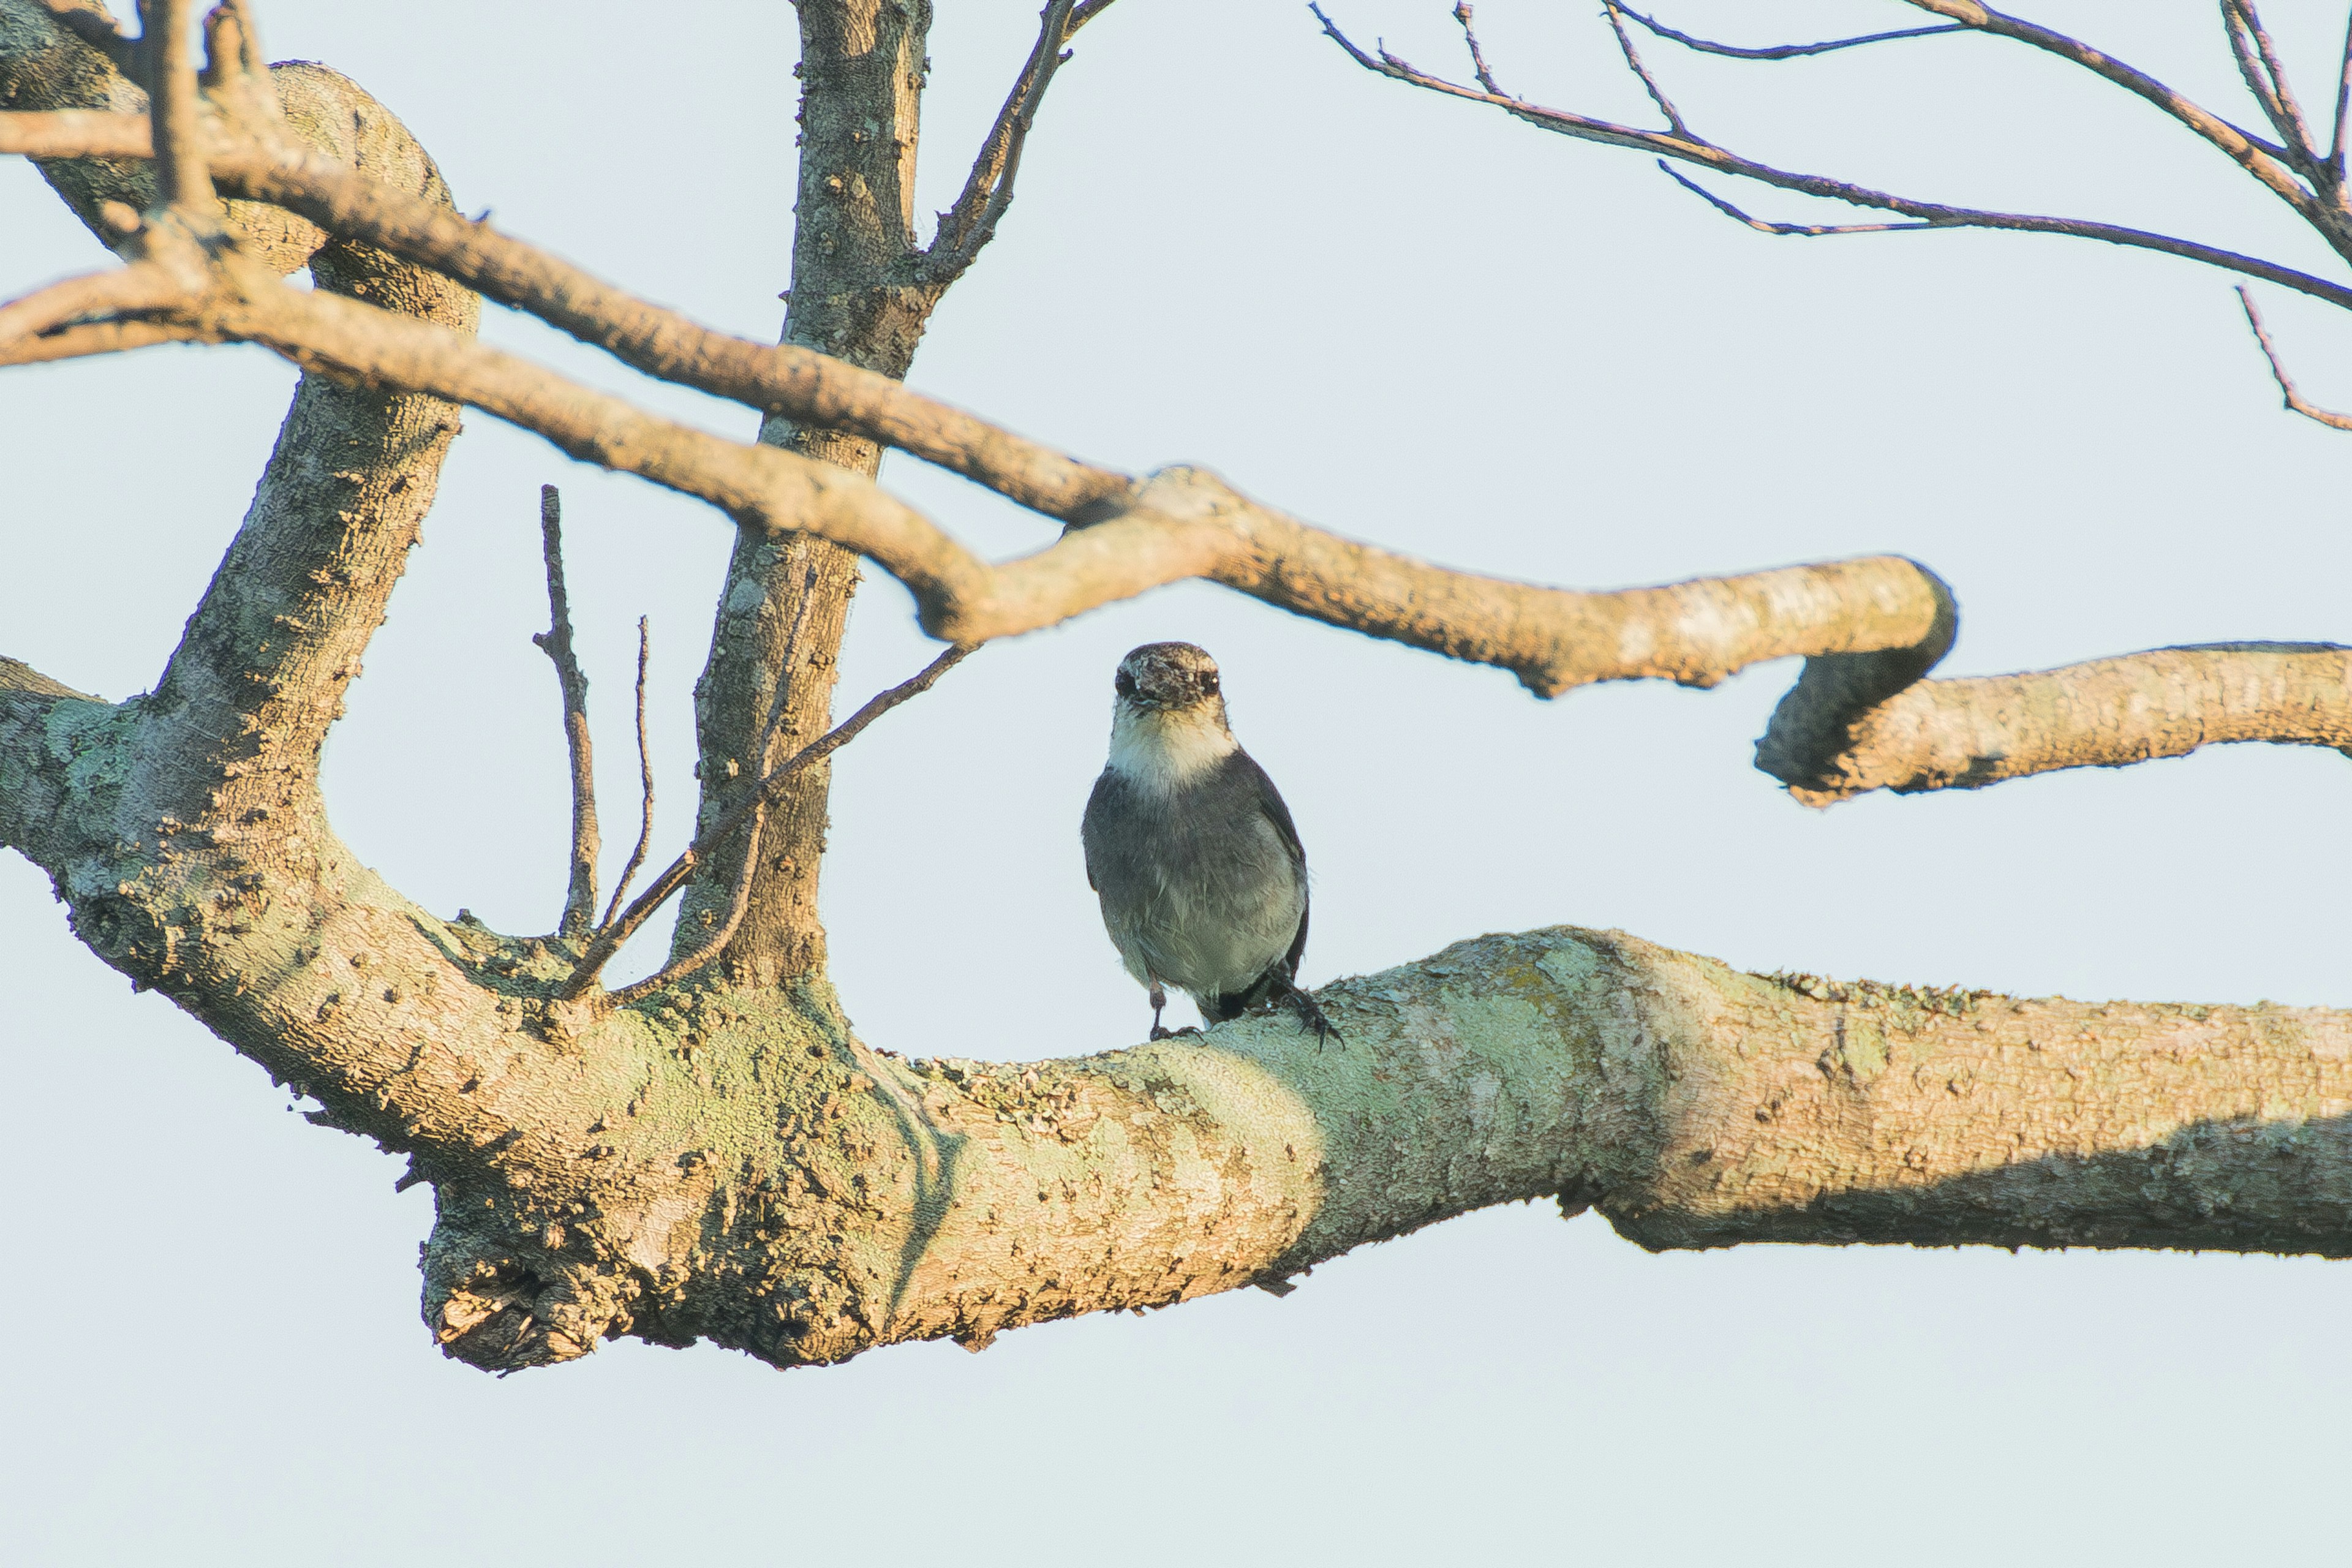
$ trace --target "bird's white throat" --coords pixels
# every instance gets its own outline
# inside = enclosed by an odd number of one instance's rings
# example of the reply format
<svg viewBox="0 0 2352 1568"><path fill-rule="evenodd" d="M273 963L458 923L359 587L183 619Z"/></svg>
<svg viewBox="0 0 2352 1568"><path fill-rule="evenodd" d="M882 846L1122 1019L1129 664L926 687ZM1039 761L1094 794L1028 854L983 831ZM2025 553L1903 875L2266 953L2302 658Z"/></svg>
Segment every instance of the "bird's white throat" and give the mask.
<svg viewBox="0 0 2352 1568"><path fill-rule="evenodd" d="M1116 705L1108 757L1108 769L1147 790L1165 794L1192 783L1239 748L1224 720L1222 702L1214 700L1180 710L1141 709L1122 700Z"/></svg>

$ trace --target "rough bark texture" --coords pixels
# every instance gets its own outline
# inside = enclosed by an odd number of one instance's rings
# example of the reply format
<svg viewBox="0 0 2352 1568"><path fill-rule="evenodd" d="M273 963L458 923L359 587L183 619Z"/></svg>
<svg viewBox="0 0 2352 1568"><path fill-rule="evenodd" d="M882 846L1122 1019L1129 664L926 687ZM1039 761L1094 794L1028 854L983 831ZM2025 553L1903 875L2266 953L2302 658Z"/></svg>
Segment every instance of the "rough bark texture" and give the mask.
<svg viewBox="0 0 2352 1568"><path fill-rule="evenodd" d="M566 1361L623 1333L671 1344L704 1336L785 1366L937 1336L981 1345L1007 1326L1282 1280L1348 1248L1489 1204L1554 1194L1655 1247L1759 1239L2182 1247L2352 1254L2352 1015L2312 1009L2082 1005L1744 973L1616 934L1561 929L1484 939L1319 994L1341 1041L1261 1014L1184 1040L1026 1067L898 1059L848 1036L824 981L814 904L822 785L772 818L757 927L722 963L636 1000L562 999L576 942L507 936L418 910L355 861L329 827L317 789L318 749L414 541L456 420L433 375L475 375L468 396L513 417L550 386L467 342L473 297L386 253L281 226L261 253L310 260L323 292L269 300L231 267L222 319L247 336L361 373L349 384L306 376L246 522L154 694L111 705L0 658L0 840L46 869L87 945L321 1104L312 1118L405 1152L437 1199L424 1260L425 1320L448 1353L498 1370ZM1806 678L1842 741L1949 642L1950 597L1910 562L1859 562L1609 596L1507 586L1499 617L1466 632L1405 563L1255 510L1208 476L1171 469L1140 492L1141 515L1078 530L1028 578L1041 600L1158 537L1219 555L1247 591L1332 602L1332 618L1391 616L1426 637L1559 638L1559 660L1698 679L1801 636L1823 669ZM922 326L907 201L925 8L875 0L803 1L811 90L792 337L898 374ZM804 574L815 569L783 744L821 724L853 564L818 524L866 527L877 559L912 559L937 542L874 498L871 446L773 423L766 450L701 437L714 490L746 520L702 690L706 818L730 802L726 764L764 717ZM394 120L330 71L280 71L289 120L316 145L439 202L438 175ZM133 89L27 0L0 0L0 97L28 110L130 104ZM544 415L589 447L646 465L643 416L582 395ZM136 164L53 172L80 209L145 198ZM972 615L1003 614L995 579L952 562ZM373 327L338 292L398 313L399 331ZM347 336L373 332L397 350L373 363Z"/></svg>
<svg viewBox="0 0 2352 1568"><path fill-rule="evenodd" d="M1758 745L1759 766L1782 779L1799 801L1823 806L1879 787L1901 793L1976 787L2041 773L2084 766L2124 767L2155 758L2184 755L2206 744L2255 741L2329 746L2352 755L2352 650L2324 644L2246 643L2162 649L2050 670L1989 678L1920 681L1857 709L1837 733L1788 734L1806 728L1793 691Z"/></svg>
<svg viewBox="0 0 2352 1568"><path fill-rule="evenodd" d="M802 142L786 342L816 349L894 380L906 374L938 292L917 279L912 197L930 8L928 0L848 0L848 4L801 5ZM816 739L829 726L838 649L859 574L855 552L805 532L774 540L746 529L733 551L697 698L702 826L725 815L760 765L749 753L766 720L779 679L791 680L780 745L787 753ZM795 777L769 809L745 915L718 964L736 984L764 988L824 973L825 944L816 906L832 769L824 763ZM770 416L760 440L869 479L878 471L881 447L869 438ZM695 949L728 910L743 860L740 847L719 854L686 891L673 952ZM787 672L783 659L803 593L814 595Z"/></svg>

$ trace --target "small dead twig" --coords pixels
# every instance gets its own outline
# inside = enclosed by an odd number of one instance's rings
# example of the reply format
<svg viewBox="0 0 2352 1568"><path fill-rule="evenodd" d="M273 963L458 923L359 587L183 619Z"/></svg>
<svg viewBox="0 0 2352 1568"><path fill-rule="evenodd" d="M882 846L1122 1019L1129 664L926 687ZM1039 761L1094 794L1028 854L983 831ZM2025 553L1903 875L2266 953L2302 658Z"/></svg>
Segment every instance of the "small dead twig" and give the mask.
<svg viewBox="0 0 2352 1568"><path fill-rule="evenodd" d="M1013 197L1024 148L1039 107L1058 67L1070 57L1063 47L1079 28L1107 9L1113 0L1094 0L1081 6L1073 0L1049 0L1042 14L1037 42L982 145L957 202L940 217L937 234L923 258L924 275L936 286L946 286L965 271L992 238Z"/></svg>
<svg viewBox="0 0 2352 1568"><path fill-rule="evenodd" d="M750 814L743 829L743 848L724 911L699 946L674 959L655 974L615 994L615 1002L624 1003L671 984L709 963L733 938L747 913L756 880L772 781L773 745L787 716L801 639L815 595L816 571L811 564L803 575L797 606L780 659L770 708L751 752L755 773L749 790Z"/></svg>
<svg viewBox="0 0 2352 1568"><path fill-rule="evenodd" d="M1644 64L1625 26L1622 13L1613 0L1604 0L1604 13L1627 66L1641 82L1648 95L1677 135L1689 137L1693 135L1679 110Z"/></svg>
<svg viewBox="0 0 2352 1568"><path fill-rule="evenodd" d="M633 879L645 862L649 849L655 815L655 784L650 755L646 712L646 694L649 657L649 622L642 616L638 621L639 641L635 685L635 730L641 776L641 825L639 837L617 882L599 927L609 926L616 916Z"/></svg>
<svg viewBox="0 0 2352 1568"><path fill-rule="evenodd" d="M2250 326L2282 393L2285 408L2338 431L2352 431L2352 416L2320 407L2305 399L2285 368L2248 289L2241 284L2236 290Z"/></svg>
<svg viewBox="0 0 2352 1568"><path fill-rule="evenodd" d="M1463 31L1466 46L1472 60L1475 77L1489 93L1502 95L1503 91L1491 71L1484 56L1482 47L1475 29L1475 12L1468 0L1459 0L1453 14Z"/></svg>
<svg viewBox="0 0 2352 1568"><path fill-rule="evenodd" d="M1650 16L1623 6L1616 6L1620 12L1654 35L1697 52L1746 60L1774 61L1822 54L1879 43L1966 30L1960 23L1948 23L1810 43L1751 47L1733 46L1697 37L1664 26Z"/></svg>
<svg viewBox="0 0 2352 1568"><path fill-rule="evenodd" d="M2315 169L2321 161L2306 119L2252 0L2221 0L2224 26L2243 80L2282 141L2289 160L2306 172Z"/></svg>
<svg viewBox="0 0 2352 1568"><path fill-rule="evenodd" d="M558 994L563 1000L573 1000L587 989L605 963L688 879L697 866L725 843L793 774L830 756L886 712L929 689L950 668L974 651L976 644L957 644L945 650L919 674L867 700L852 717L795 753L771 773L759 786L703 833L664 870L620 918L598 935ZM648 981L612 994L614 1003L626 1003L652 988Z"/></svg>
<svg viewBox="0 0 2352 1568"><path fill-rule="evenodd" d="M549 656L559 677L571 773L572 827L568 889L558 930L560 935L577 938L588 934L595 911L597 860L601 847L593 780L592 740L586 708L588 683L574 653L562 545L560 493L554 485L541 486L541 525L551 616L550 631L533 635L531 641Z"/></svg>

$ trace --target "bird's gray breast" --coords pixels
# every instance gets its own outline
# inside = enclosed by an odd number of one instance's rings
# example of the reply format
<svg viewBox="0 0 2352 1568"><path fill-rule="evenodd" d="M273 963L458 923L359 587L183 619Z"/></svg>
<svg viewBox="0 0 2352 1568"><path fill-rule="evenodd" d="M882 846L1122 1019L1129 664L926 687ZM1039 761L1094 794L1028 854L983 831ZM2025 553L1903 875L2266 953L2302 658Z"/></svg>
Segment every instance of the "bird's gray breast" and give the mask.
<svg viewBox="0 0 2352 1568"><path fill-rule="evenodd" d="M1129 973L1141 982L1171 984L1195 996L1237 994L1249 987L1288 953L1306 911L1305 864L1294 834L1283 831L1290 818L1270 780L1246 753L1236 751L1194 780L1160 791L1109 768L1098 778L1085 814L1082 834L1089 877L1098 894L1107 928Z"/></svg>

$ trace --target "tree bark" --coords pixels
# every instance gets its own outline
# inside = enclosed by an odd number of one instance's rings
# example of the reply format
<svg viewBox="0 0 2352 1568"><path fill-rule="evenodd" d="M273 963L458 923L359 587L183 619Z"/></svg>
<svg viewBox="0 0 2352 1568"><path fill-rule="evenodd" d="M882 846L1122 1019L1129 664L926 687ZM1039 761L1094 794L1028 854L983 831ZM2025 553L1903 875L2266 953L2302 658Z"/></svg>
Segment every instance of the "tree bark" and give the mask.
<svg viewBox="0 0 2352 1568"><path fill-rule="evenodd" d="M625 1005L562 999L573 955L566 940L511 937L417 909L355 860L326 823L317 755L428 504L456 409L428 395L306 377L246 522L154 694L111 705L0 659L0 839L46 869L86 944L320 1104L311 1118L405 1152L437 1200L424 1261L425 1321L450 1355L500 1370L567 1361L624 1333L667 1344L707 1337L782 1365L838 1360L886 1343L950 1336L977 1348L1004 1328L1095 1310L1145 1309L1253 1282L1270 1288L1349 1248L1490 1204L1552 1195L1655 1248L1779 1240L2172 1247L2352 1254L2352 1015L2320 1009L2086 1004L1745 973L1617 934L1564 928L1483 939L1319 994L1341 1037L1322 1041L1285 1015L1255 1015L1199 1037L1024 1067L900 1058L856 1041L829 1002L813 900L824 795L813 787L762 851L760 924L726 963ZM930 301L914 269L908 191L925 7L859 1L802 7L812 75L792 338L902 373ZM703 687L705 817L730 802L725 768L764 719L807 572L816 569L782 739L793 746L822 722L852 567L830 542L745 531ZM1664 612L1751 654L1772 603L1802 599L1822 623L1817 710L1848 728L1949 642L1949 595L1909 563L1864 563L1657 593ZM464 334L474 298L414 264L260 214L266 255L309 259L320 286ZM398 122L332 72L290 67L277 77L290 121L318 144L436 202L446 193ZM128 104L132 89L26 0L0 0L0 96L24 108ZM145 199L135 164L55 173L82 205ZM772 440L869 471L876 448L774 423ZM1232 492L1179 470L1155 485L1214 511ZM1818 589L1840 572L1885 591L1874 611ZM1901 645L1861 647L1846 615L1900 623ZM1602 658L1654 658L1630 633Z"/></svg>
<svg viewBox="0 0 2352 1568"><path fill-rule="evenodd" d="M783 338L896 380L905 376L939 293L919 277L912 202L930 9L929 0L825 0L800 5L802 127L790 301ZM859 576L856 554L810 533L774 539L743 529L730 558L705 669L696 688L702 828L727 814L761 768L751 753L782 679L791 681L778 745L786 755L814 740L829 727L840 644ZM797 775L768 809L743 919L714 967L730 984L759 988L824 980L826 952L817 902L832 773L828 763ZM684 896L672 953L691 952L725 916L744 863L740 840L699 871ZM882 448L870 438L769 416L760 440L872 479L877 473ZM801 627L789 671L784 659L796 624ZM808 994L832 1005L821 984Z"/></svg>

